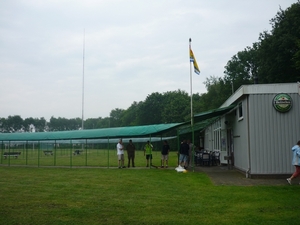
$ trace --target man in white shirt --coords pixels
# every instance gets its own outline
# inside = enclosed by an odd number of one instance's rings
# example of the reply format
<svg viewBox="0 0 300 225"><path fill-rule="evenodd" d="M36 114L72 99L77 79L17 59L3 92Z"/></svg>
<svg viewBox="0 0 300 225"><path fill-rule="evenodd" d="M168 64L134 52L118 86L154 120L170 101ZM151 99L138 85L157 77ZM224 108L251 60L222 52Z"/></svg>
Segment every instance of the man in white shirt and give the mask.
<svg viewBox="0 0 300 225"><path fill-rule="evenodd" d="M118 163L119 168L125 168L124 163L124 149L122 141L122 139L119 139L119 141L116 147L117 147Z"/></svg>

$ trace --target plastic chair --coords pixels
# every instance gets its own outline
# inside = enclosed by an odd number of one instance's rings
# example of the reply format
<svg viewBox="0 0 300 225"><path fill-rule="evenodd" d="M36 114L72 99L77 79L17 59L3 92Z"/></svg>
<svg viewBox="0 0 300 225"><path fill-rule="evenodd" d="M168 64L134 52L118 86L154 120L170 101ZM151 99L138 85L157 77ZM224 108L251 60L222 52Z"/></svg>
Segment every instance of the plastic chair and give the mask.
<svg viewBox="0 0 300 225"><path fill-rule="evenodd" d="M203 153L202 156L201 163L204 167L204 165L210 166L211 162L211 158L209 153Z"/></svg>
<svg viewBox="0 0 300 225"><path fill-rule="evenodd" d="M195 165L201 165L201 163L202 153L200 152L196 152L195 151L194 160Z"/></svg>
<svg viewBox="0 0 300 225"><path fill-rule="evenodd" d="M216 151L217 152L213 152L212 157L212 164L217 166L220 165L220 152Z"/></svg>

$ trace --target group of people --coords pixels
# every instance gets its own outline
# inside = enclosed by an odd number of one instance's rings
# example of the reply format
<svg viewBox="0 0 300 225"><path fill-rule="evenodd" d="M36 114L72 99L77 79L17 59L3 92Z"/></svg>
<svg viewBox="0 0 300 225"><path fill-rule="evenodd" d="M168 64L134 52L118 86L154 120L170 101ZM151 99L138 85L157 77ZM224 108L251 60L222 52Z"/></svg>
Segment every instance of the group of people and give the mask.
<svg viewBox="0 0 300 225"><path fill-rule="evenodd" d="M124 164L124 150L128 151L127 152L128 158L128 168L130 167L130 163L134 168L135 166L135 161L134 163L135 155L135 150L136 150L135 146L132 141L133 140L129 140L129 142L126 147L124 147L122 139L119 139L119 141L116 147L117 147L118 165L119 168L126 168ZM168 156L170 151L170 147L167 141L165 140L164 139L161 154L161 166L162 168L166 167L167 169L168 165ZM144 147L144 155L146 158L146 167L153 166L152 161L152 154L153 146L148 140Z"/></svg>
<svg viewBox="0 0 300 225"><path fill-rule="evenodd" d="M130 163L135 168L135 161L134 163L135 156L135 152L136 148L131 139L125 148L123 144L122 139L119 139L117 146L118 164L119 168L125 168L124 161L124 150L127 150L128 160L128 167L130 167ZM183 140L180 146L178 165L179 166L186 169L187 167L192 165L193 163L192 151L194 146L189 140ZM287 182L292 185L292 180L300 175L300 139L296 145L292 147L293 156L292 163L295 167L295 171L290 178L287 178ZM164 139L161 154L161 168L168 168L168 163L170 148L168 142ZM146 167L152 166L152 154L153 146L148 140L144 147L144 155L146 158Z"/></svg>
<svg viewBox="0 0 300 225"><path fill-rule="evenodd" d="M180 147L179 155L179 159L178 166L183 167L181 168L187 169L188 167L193 165L193 154L192 154L194 146L191 142L192 141L188 140L184 139L181 144Z"/></svg>
<svg viewBox="0 0 300 225"><path fill-rule="evenodd" d="M130 167L130 165L135 168L135 161L134 163L135 155L135 150L136 150L135 146L132 141L133 140L129 140L129 142L126 147L124 145L121 138L119 141L117 145L118 165L119 168L125 168L124 161L124 153L125 149L127 151L128 159L128 165L126 166ZM191 140L183 140L180 146L179 157L178 165L186 169L187 167L192 165L192 161L193 159L192 154L192 150L194 146L190 141ZM161 168L168 168L168 163L169 157L170 147L167 141L165 139L163 142L161 153ZM152 166L157 167L152 164L152 153L153 147L152 145L148 140L144 147L144 155L146 158L146 167Z"/></svg>
<svg viewBox="0 0 300 225"><path fill-rule="evenodd" d="M122 140L123 139L119 139L119 141L116 147L117 147L118 165L119 168L126 168L124 164L124 151L125 149ZM127 152L128 156L128 167L130 167L130 160L133 168L134 167L135 167L134 161L135 155L135 146L132 141L131 139L126 147Z"/></svg>

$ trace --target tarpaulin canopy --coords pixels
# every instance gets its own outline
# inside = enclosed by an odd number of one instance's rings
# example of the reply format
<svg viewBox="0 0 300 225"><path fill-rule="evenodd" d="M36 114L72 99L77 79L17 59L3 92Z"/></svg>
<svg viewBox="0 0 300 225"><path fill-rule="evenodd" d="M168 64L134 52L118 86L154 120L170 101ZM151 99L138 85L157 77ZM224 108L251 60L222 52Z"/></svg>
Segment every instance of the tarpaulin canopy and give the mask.
<svg viewBox="0 0 300 225"><path fill-rule="evenodd" d="M143 137L153 135L158 135L183 125L183 128L179 130L179 134L187 133L192 131L190 126L186 125L189 123L178 123L162 124L150 125L138 126L120 127L97 129L78 130L68 131L45 132L27 133L29 132L20 133L0 133L0 141L31 141L54 140L96 139L119 138L124 138ZM230 106L216 109L200 113L194 115L194 121L196 122L194 126L194 131L205 128L211 120L211 119L225 114L231 110L236 106L231 104Z"/></svg>
<svg viewBox="0 0 300 225"><path fill-rule="evenodd" d="M196 131L202 130L210 124L217 118L219 117L212 117L214 118L207 119L203 121L195 123L193 127L193 131L195 132ZM178 131L179 136L180 135L188 133L191 133L192 132L192 128L191 125L187 125L187 126L180 127Z"/></svg>
<svg viewBox="0 0 300 225"><path fill-rule="evenodd" d="M85 139L97 139L110 138L141 137L145 136L162 134L163 133L182 125L182 123L173 123L169 124L165 124L149 125L142 126L120 127L109 128L97 129L77 130L69 131L43 132L29 133L0 133L0 141L31 141L54 140L62 140Z"/></svg>
<svg viewBox="0 0 300 225"><path fill-rule="evenodd" d="M235 105L229 105L231 106L220 108L219 108L207 111L194 115L194 121L193 132L198 131L203 129L213 122L215 120L221 116L234 109ZM192 128L191 125L184 125L186 126L181 126L178 133L181 135L182 134L190 133L192 132Z"/></svg>
<svg viewBox="0 0 300 225"><path fill-rule="evenodd" d="M194 115L194 121L204 121L204 120L219 116L223 115L232 110L236 105L229 105L231 106L220 108L219 108L207 111L197 114Z"/></svg>

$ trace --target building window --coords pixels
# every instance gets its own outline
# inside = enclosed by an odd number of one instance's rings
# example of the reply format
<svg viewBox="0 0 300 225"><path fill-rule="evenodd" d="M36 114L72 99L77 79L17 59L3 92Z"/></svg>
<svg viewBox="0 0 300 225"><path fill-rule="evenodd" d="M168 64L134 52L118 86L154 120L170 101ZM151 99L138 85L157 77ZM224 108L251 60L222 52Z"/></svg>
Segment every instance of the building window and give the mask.
<svg viewBox="0 0 300 225"><path fill-rule="evenodd" d="M238 108L238 120L242 120L243 118L243 110L242 103L239 103Z"/></svg>
<svg viewBox="0 0 300 225"><path fill-rule="evenodd" d="M213 128L213 150L221 150L221 120L218 120L218 121L214 123Z"/></svg>
<svg viewBox="0 0 300 225"><path fill-rule="evenodd" d="M210 142L209 138L210 134L209 136L210 130L210 128L207 128L205 132L205 141L204 139L205 150L209 150L209 140Z"/></svg>

